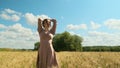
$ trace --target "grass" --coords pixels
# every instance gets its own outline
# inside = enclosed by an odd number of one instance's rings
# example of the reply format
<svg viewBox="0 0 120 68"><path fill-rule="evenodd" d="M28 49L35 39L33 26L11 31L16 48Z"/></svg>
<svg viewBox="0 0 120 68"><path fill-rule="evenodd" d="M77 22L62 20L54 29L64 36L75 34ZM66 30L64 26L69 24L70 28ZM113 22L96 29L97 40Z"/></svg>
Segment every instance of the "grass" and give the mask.
<svg viewBox="0 0 120 68"><path fill-rule="evenodd" d="M120 66L120 52L56 52L56 54L58 62L60 68L119 68ZM35 51L23 51L13 52L1 51L0 54L0 68L36 68L36 64L37 52Z"/></svg>

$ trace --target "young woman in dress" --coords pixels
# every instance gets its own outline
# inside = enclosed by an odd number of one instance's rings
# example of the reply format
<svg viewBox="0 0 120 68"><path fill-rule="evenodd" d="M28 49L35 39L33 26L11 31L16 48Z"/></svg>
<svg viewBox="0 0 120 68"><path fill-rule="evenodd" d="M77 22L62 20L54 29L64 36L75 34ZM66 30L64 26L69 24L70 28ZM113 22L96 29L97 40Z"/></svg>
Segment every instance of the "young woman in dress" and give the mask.
<svg viewBox="0 0 120 68"><path fill-rule="evenodd" d="M45 19L42 21L39 17L38 22L38 31L40 38L40 46L38 50L37 64L37 68L51 68L55 67L58 68L58 65L56 57L55 51L53 47L52 42L53 37L55 34L57 22L55 19ZM52 28L51 26L51 22L53 23L53 24ZM51 28L50 30L50 26Z"/></svg>

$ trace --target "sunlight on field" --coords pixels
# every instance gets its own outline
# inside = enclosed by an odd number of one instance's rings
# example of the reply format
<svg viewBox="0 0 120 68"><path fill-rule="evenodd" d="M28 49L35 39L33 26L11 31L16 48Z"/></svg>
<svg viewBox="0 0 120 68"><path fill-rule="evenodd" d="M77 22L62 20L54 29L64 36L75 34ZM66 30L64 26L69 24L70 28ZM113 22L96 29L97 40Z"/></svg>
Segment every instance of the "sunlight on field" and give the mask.
<svg viewBox="0 0 120 68"><path fill-rule="evenodd" d="M57 52L56 55L57 53L57 58L59 65L60 68L119 68L120 66L120 52ZM37 52L31 52L33 51L29 52L24 51L22 52L11 52L1 51L0 54L0 68L37 68L35 67L36 63L36 60Z"/></svg>

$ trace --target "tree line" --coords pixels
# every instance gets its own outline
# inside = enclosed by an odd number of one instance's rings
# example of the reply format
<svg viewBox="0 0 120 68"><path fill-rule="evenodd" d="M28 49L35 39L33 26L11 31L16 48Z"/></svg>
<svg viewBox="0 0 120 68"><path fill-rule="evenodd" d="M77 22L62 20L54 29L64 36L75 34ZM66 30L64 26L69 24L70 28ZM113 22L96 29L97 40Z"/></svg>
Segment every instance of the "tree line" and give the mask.
<svg viewBox="0 0 120 68"><path fill-rule="evenodd" d="M116 52L120 52L120 46L119 45L117 46L85 46L83 47L83 51L93 51L102 52L107 51L114 52L112 51Z"/></svg>

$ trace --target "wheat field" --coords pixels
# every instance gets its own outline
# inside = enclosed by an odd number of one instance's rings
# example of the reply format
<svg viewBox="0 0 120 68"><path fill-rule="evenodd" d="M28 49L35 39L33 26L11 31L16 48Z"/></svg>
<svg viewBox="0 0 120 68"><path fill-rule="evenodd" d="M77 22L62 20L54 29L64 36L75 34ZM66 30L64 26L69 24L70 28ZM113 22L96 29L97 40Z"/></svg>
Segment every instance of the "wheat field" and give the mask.
<svg viewBox="0 0 120 68"><path fill-rule="evenodd" d="M56 52L57 59L59 64L59 68L120 68L120 52ZM13 52L1 51L0 54L0 68L36 68L36 63L37 53L36 51L32 51L28 52L29 51Z"/></svg>

